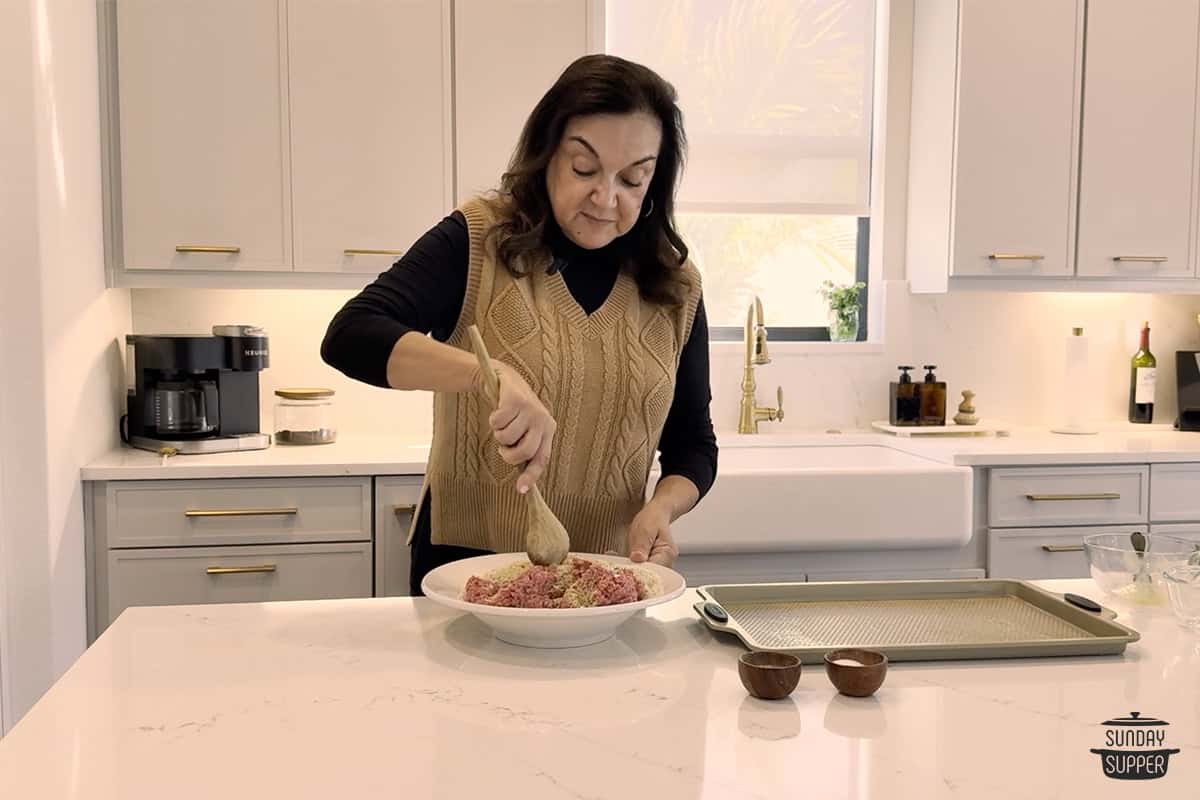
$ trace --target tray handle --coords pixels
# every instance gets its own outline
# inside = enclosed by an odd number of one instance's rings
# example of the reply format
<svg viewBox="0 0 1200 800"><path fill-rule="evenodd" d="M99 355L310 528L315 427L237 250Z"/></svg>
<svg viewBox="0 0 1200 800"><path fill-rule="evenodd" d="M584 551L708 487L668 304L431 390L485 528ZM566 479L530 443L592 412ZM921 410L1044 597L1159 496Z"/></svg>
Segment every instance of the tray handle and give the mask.
<svg viewBox="0 0 1200 800"><path fill-rule="evenodd" d="M1104 619L1110 621L1115 620L1118 616L1117 612L1107 608L1085 597L1068 592L1061 595L1062 599L1069 604L1099 616Z"/></svg>
<svg viewBox="0 0 1200 800"><path fill-rule="evenodd" d="M729 616L719 605L711 601L702 601L694 604L694 608L697 613L711 629L723 631L733 631L729 623Z"/></svg>

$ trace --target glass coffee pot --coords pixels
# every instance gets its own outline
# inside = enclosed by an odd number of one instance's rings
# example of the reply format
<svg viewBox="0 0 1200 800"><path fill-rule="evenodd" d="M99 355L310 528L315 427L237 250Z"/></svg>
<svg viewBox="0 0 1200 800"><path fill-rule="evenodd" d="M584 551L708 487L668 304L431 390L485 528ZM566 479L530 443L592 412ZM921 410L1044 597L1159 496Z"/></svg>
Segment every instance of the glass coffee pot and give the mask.
<svg viewBox="0 0 1200 800"><path fill-rule="evenodd" d="M216 405L209 406L208 394L215 396L215 385L210 381L193 381L182 380L160 382L153 389L153 423L157 433L177 436L200 435L210 434L217 429Z"/></svg>

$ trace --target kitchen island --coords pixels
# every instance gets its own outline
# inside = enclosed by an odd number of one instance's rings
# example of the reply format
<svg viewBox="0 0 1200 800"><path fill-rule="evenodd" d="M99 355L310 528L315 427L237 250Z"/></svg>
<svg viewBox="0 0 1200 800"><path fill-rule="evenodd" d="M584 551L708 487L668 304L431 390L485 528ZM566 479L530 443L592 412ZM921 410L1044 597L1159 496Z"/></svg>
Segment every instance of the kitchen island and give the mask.
<svg viewBox="0 0 1200 800"><path fill-rule="evenodd" d="M1200 635L1178 626L1167 607L1132 607L1104 597L1090 580L1041 582L1045 588L1100 598L1143 637L1121 656L895 664L880 692L867 700L838 696L820 668L807 666L792 698L772 703L748 698L736 675L740 644L704 629L693 612L694 592L632 620L609 642L579 650L537 651L501 644L473 618L449 612L424 599L394 598L128 609L0 744L0 798L119 800L207 798L730 798L1060 798L1195 797L1200 781ZM1179 748L1164 778L1134 784L1105 777L1093 748L1104 747L1107 720L1134 712L1164 720L1167 747Z"/></svg>

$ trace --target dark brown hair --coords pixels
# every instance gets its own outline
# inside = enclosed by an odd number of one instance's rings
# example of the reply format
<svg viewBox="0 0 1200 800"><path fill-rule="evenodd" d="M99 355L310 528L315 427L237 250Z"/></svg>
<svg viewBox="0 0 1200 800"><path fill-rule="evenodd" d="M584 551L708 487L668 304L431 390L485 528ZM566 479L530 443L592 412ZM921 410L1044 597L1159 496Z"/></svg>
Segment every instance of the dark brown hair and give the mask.
<svg viewBox="0 0 1200 800"><path fill-rule="evenodd" d="M622 236L622 268L634 277L643 299L677 307L686 295L688 280L682 268L689 250L673 225L674 195L686 153L686 141L675 89L649 68L611 55L589 55L576 60L566 69L529 115L497 194L490 199L498 220L491 232L499 259L514 276L526 275L535 265L549 262L550 257L545 240L546 226L555 224L546 184L547 167L561 140L569 120L578 116L643 112L653 115L661 123L662 139L655 169L644 203L651 211Z"/></svg>

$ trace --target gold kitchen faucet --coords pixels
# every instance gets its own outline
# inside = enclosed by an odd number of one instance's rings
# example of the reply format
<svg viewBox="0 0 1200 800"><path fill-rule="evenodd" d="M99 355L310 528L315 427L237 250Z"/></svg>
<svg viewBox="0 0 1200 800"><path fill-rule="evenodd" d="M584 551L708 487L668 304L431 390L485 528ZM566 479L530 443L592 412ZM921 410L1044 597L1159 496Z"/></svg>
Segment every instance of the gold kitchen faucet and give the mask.
<svg viewBox="0 0 1200 800"><path fill-rule="evenodd" d="M754 434L758 432L758 422L763 421L781 421L784 417L782 388L777 386L778 407L757 407L755 396L756 387L753 366L766 364L770 361L767 351L767 334L763 319L763 307L760 299L756 296L748 309L744 335L745 356L738 430L739 434Z"/></svg>

